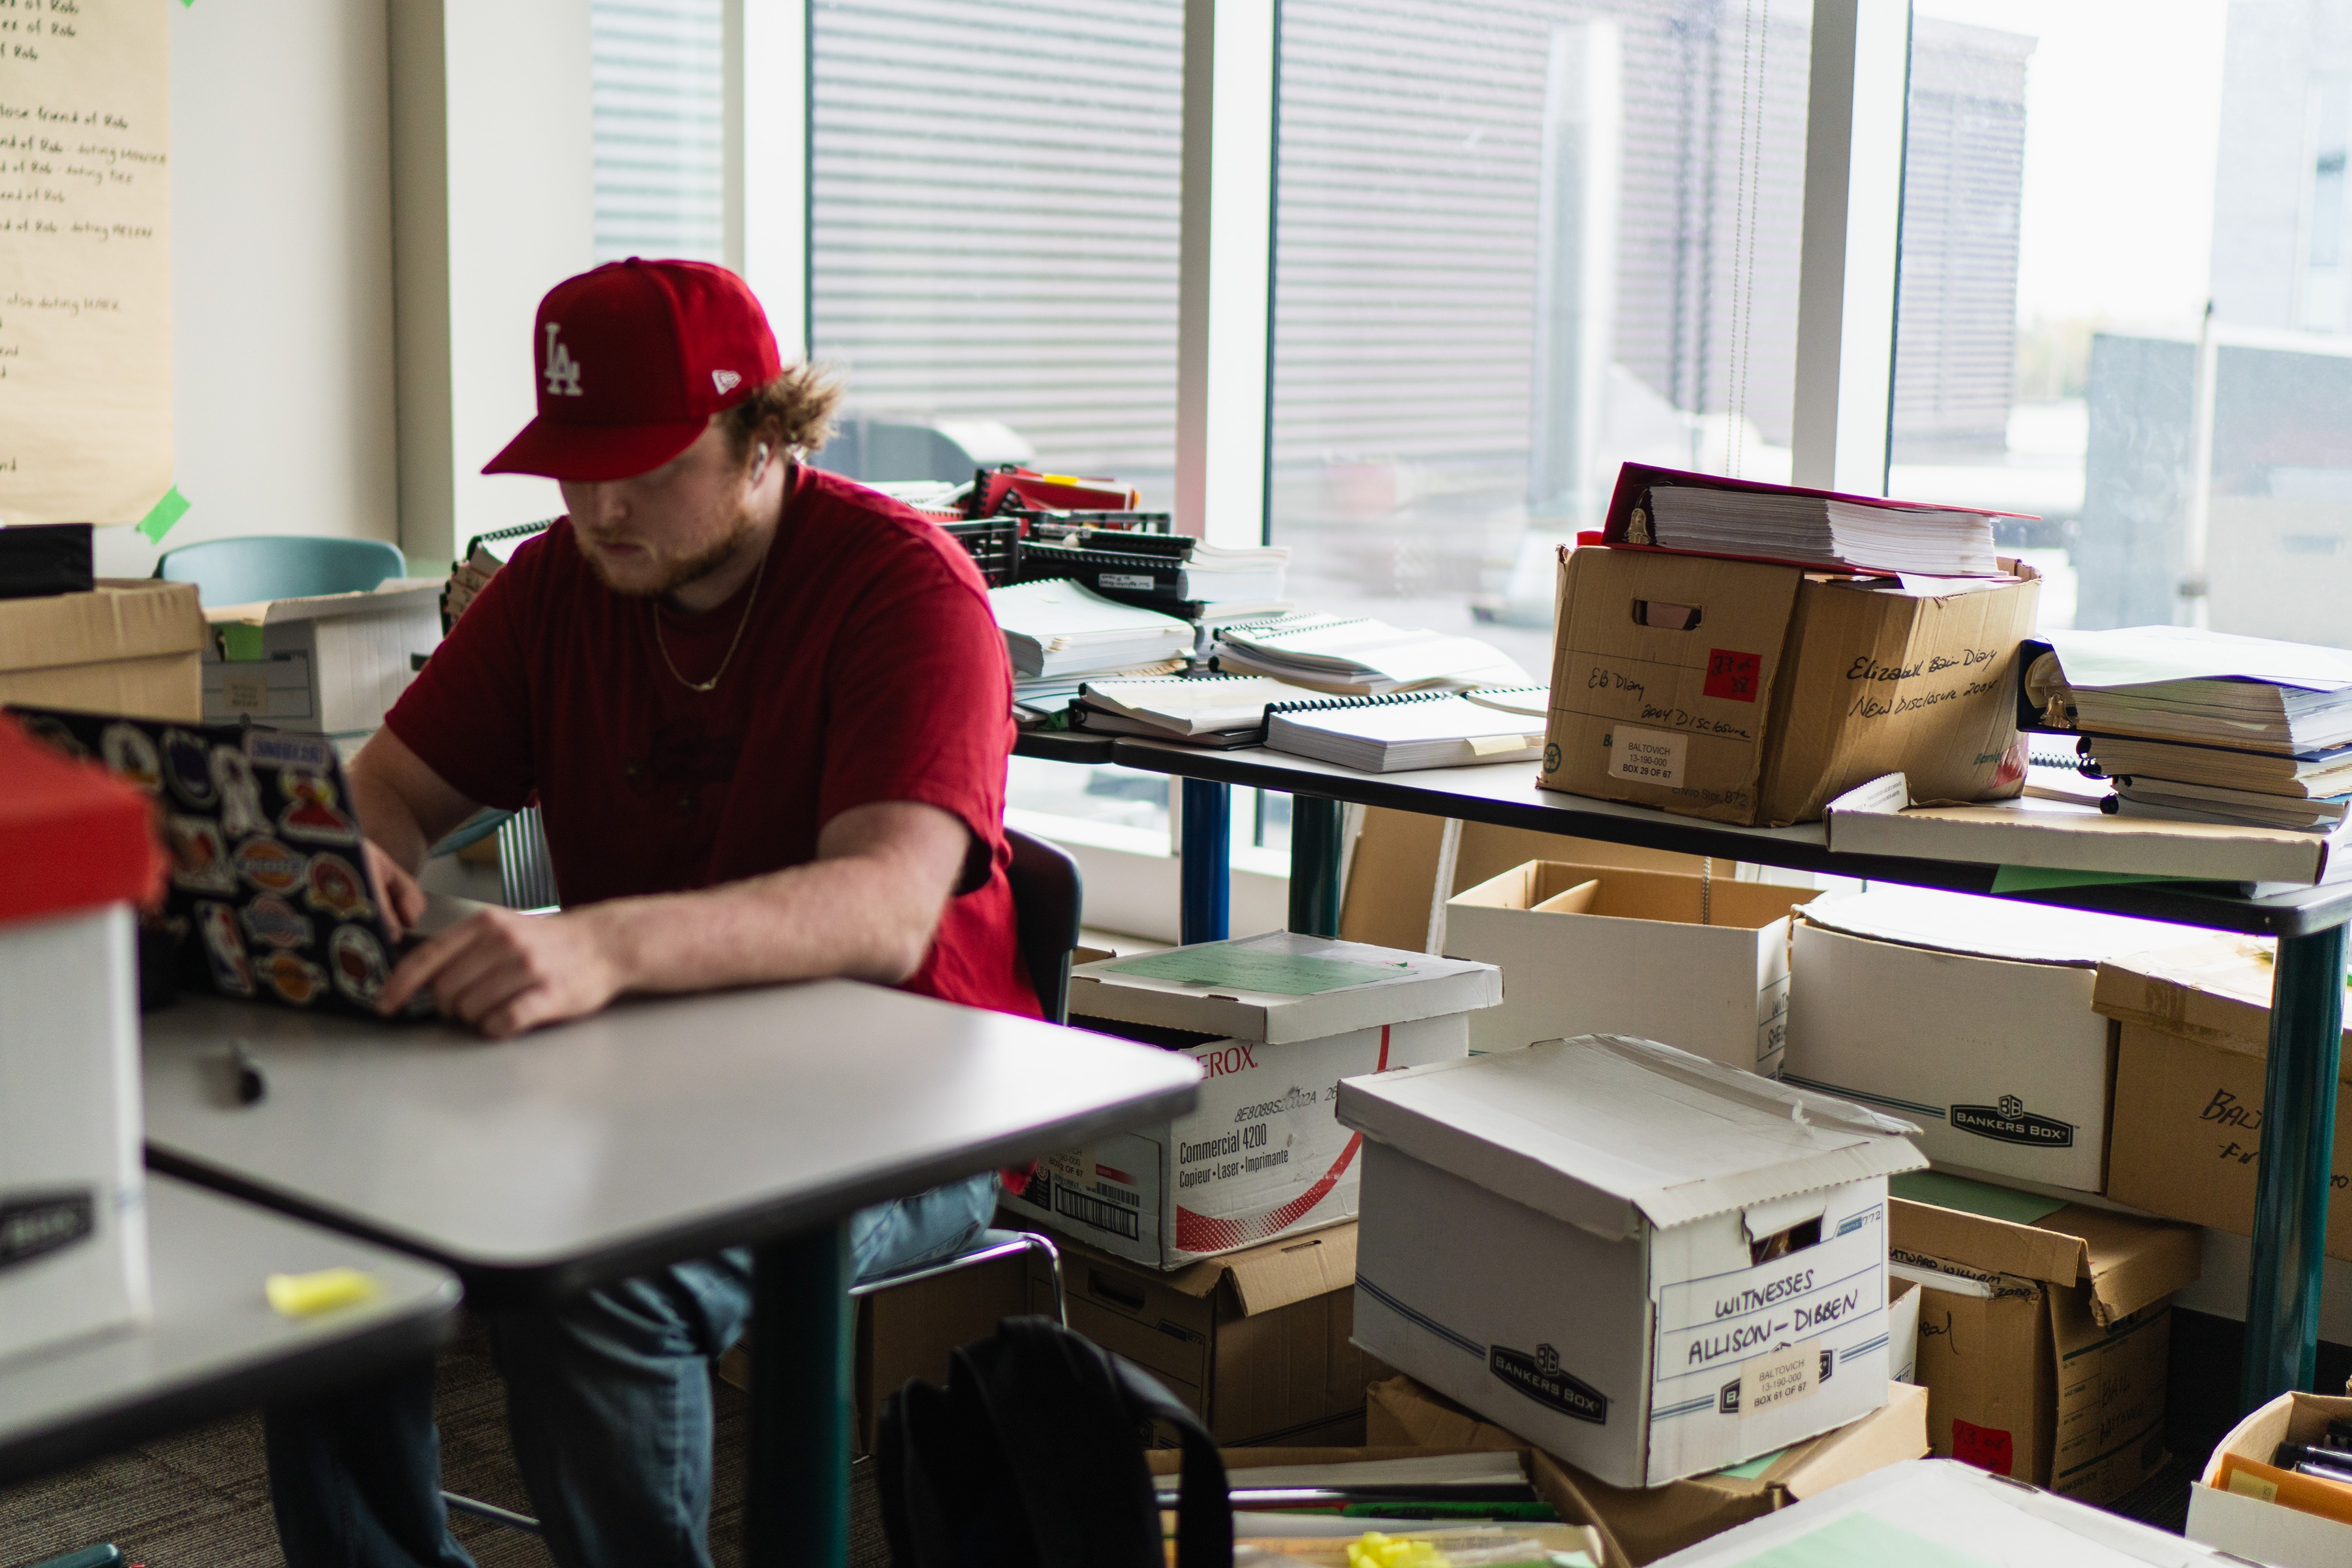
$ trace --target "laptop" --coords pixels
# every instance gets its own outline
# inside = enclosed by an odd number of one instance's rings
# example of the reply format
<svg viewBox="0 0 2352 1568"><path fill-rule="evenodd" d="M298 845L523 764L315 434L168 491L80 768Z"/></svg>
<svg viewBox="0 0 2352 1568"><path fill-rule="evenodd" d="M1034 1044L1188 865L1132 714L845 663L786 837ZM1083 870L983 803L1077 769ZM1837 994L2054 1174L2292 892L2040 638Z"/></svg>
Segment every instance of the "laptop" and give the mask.
<svg viewBox="0 0 2352 1568"><path fill-rule="evenodd" d="M209 726L14 706L8 708L31 735L71 757L98 762L151 795L172 863L164 923L179 943L182 977L226 996L374 1015L374 1004L404 947L389 935L381 891L369 874L345 771L330 738L250 724ZM432 1011L428 991L409 1010Z"/></svg>

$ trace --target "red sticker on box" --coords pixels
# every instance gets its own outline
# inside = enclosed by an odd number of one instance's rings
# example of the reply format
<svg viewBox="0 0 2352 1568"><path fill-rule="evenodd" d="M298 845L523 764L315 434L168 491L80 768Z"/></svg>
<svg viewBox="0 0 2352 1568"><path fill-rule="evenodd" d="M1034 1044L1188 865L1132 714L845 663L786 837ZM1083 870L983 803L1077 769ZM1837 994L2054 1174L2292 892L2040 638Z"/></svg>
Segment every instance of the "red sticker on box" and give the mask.
<svg viewBox="0 0 2352 1568"><path fill-rule="evenodd" d="M2013 1457L2012 1437L2008 1430L1977 1426L1956 1417L1952 1423L1952 1458L2004 1477L2011 1474Z"/></svg>
<svg viewBox="0 0 2352 1568"><path fill-rule="evenodd" d="M1757 700L1761 661L1759 653L1716 649L1710 652L1703 692L1706 696L1753 703Z"/></svg>

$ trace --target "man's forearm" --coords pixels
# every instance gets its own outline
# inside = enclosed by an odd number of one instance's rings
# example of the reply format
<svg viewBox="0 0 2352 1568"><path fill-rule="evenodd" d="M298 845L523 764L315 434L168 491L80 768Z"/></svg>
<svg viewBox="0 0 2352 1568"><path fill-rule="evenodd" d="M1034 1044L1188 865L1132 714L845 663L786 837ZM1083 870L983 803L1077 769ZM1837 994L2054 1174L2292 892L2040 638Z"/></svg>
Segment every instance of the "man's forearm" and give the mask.
<svg viewBox="0 0 2352 1568"><path fill-rule="evenodd" d="M370 770L355 768L349 774L355 812L365 834L401 867L414 875L421 869L430 845L414 810L399 791Z"/></svg>
<svg viewBox="0 0 2352 1568"><path fill-rule="evenodd" d="M615 900L575 912L596 925L626 990L674 992L836 975L895 985L913 974L928 952L940 912L940 899L887 855L855 855L822 860L750 880L698 892Z"/></svg>

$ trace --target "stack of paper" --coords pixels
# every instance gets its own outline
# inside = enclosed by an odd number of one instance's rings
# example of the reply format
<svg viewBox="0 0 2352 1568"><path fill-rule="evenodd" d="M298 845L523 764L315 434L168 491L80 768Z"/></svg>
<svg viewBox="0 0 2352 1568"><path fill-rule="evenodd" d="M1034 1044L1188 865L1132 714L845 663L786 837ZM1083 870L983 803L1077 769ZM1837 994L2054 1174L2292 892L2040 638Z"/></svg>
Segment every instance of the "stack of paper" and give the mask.
<svg viewBox="0 0 2352 1568"><path fill-rule="evenodd" d="M1433 694L1296 705L1306 711L1287 711L1279 705L1267 711L1266 744L1270 748L1370 772L1390 772L1484 763L1530 760L1542 754L1544 720L1483 706L1460 695Z"/></svg>
<svg viewBox="0 0 2352 1568"><path fill-rule="evenodd" d="M1227 548L1202 541L1194 544L1179 573L1179 596L1184 600L1220 603L1277 601L1285 596L1289 549L1286 547Z"/></svg>
<svg viewBox="0 0 2352 1568"><path fill-rule="evenodd" d="M1476 639L1399 628L1372 618L1345 618L1315 612L1219 630L1217 666L1223 671L1270 675L1317 690L1342 695L1371 695L1424 687L1456 690L1492 685L1529 685L1528 673L1499 650Z"/></svg>
<svg viewBox="0 0 2352 1568"><path fill-rule="evenodd" d="M1959 508L1888 504L1777 491L1654 485L1648 492L1646 531L1637 524L1628 530L1627 541L1692 552L1760 559L1836 570L1948 576L1996 576L2000 572L1990 518L1984 513Z"/></svg>
<svg viewBox="0 0 2352 1568"><path fill-rule="evenodd" d="M1070 712L1074 727L1089 732L1134 735L1213 747L1252 745L1262 739L1268 704L1313 700L1316 694L1305 688L1265 676L1211 676L1200 678L1125 679L1085 682Z"/></svg>
<svg viewBox="0 0 2352 1568"><path fill-rule="evenodd" d="M477 535L469 540L465 559L456 562L442 593L441 609L444 627L451 627L478 592L524 543L548 530L554 518Z"/></svg>
<svg viewBox="0 0 2352 1568"><path fill-rule="evenodd" d="M2053 632L2049 650L2028 668L2027 691L2049 721L2082 731L2084 753L2117 786L2114 809L2127 815L2330 832L2344 821L2352 789L2352 652L2159 625L2113 631Z"/></svg>
<svg viewBox="0 0 2352 1568"><path fill-rule="evenodd" d="M1064 579L1013 585L991 590L989 597L1017 677L1053 678L1129 671L1181 657L1192 649L1194 633L1189 622L1157 612L1117 603Z"/></svg>

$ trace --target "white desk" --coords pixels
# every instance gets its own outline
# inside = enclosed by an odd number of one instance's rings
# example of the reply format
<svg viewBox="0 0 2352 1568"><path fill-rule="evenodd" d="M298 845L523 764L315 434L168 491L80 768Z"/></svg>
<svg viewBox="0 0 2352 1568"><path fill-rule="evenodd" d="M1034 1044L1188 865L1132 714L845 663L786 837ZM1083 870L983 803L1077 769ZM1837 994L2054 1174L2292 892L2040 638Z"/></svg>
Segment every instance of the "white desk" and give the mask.
<svg viewBox="0 0 2352 1568"><path fill-rule="evenodd" d="M395 1024L193 996L145 1019L145 1088L151 1165L425 1256L456 1270L471 1291L494 1296L557 1294L732 1245L755 1244L754 1293L765 1353L755 1358L746 1562L832 1563L845 1550L848 1386L846 1218L859 1207L1190 1109L1198 1087L1190 1060L1154 1049L844 980L624 1004L593 1018L496 1044L444 1024ZM269 1083L264 1101L243 1107L233 1094L226 1041L247 1039Z"/></svg>
<svg viewBox="0 0 2352 1568"><path fill-rule="evenodd" d="M190 1186L160 1175L148 1183L154 1313L152 1322L0 1360L0 1481L17 1480L73 1465L110 1450L288 1395L308 1394L428 1354L453 1333L458 1281L436 1266ZM290 1320L271 1311L263 1295L265 1276L341 1266L363 1269L383 1287L374 1299L307 1319Z"/></svg>

